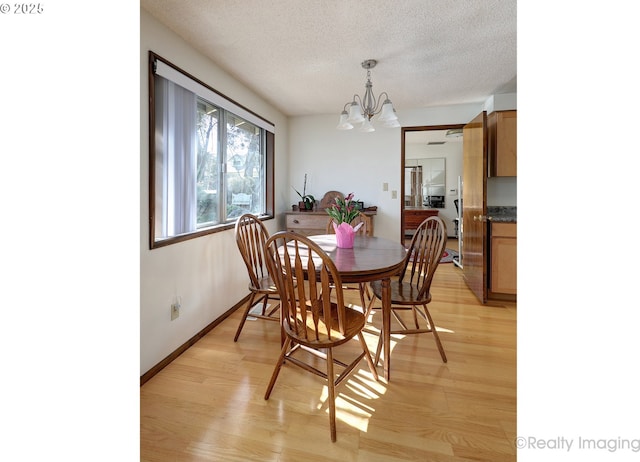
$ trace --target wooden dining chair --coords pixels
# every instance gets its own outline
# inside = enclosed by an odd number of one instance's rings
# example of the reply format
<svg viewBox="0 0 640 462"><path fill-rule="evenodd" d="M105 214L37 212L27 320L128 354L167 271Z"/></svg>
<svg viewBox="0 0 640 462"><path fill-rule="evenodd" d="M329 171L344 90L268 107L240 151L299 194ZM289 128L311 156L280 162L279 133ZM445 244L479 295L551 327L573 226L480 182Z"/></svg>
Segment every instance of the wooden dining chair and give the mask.
<svg viewBox="0 0 640 462"><path fill-rule="evenodd" d="M237 342L247 318L255 303L262 302L262 306L260 312L251 312L251 316L260 319L275 321L279 321L279 296L273 281L269 275L264 256L264 245L269 237L268 231L262 222L254 214L246 213L239 217L235 227L236 242L248 272L250 296L234 338ZM277 301L272 307L267 304L269 300Z"/></svg>
<svg viewBox="0 0 640 462"><path fill-rule="evenodd" d="M364 224L356 231L356 235L371 236L371 218L366 215L362 212L359 212L358 216L353 219L350 224L355 227L360 223ZM357 288L346 285L342 287L345 290L359 290L362 307L367 306L371 299L368 287L366 283L360 283ZM327 223L326 234L335 234L335 230L333 226L334 220L330 217Z"/></svg>
<svg viewBox="0 0 640 462"><path fill-rule="evenodd" d="M285 340L266 391L265 400L269 398L284 363L290 363L327 380L331 441L336 442L336 387L345 381L356 369L364 357L375 380L378 376L362 332L366 322L364 311L345 305L340 275L330 257L316 244L304 236L292 232L282 231L271 236L265 244L267 264L279 292L282 306L281 313ZM334 350L357 337L362 351L348 363L335 359ZM317 368L318 356L326 365L326 372Z"/></svg>
<svg viewBox="0 0 640 462"><path fill-rule="evenodd" d="M443 361L448 362L435 325L427 306L431 301L430 287L436 270L444 252L447 240L447 232L445 223L440 217L432 216L426 219L420 224L415 233L408 249L404 265L397 280L391 279L391 313L401 327L400 329L390 330L390 334L409 334L432 333ZM376 300L382 300L382 289L380 281L373 281L370 285L373 296L366 313L370 313ZM399 313L403 310L411 310L413 326L403 319ZM379 360L384 338L381 331L376 353L375 361L376 365ZM419 317L423 319L422 326L419 321Z"/></svg>

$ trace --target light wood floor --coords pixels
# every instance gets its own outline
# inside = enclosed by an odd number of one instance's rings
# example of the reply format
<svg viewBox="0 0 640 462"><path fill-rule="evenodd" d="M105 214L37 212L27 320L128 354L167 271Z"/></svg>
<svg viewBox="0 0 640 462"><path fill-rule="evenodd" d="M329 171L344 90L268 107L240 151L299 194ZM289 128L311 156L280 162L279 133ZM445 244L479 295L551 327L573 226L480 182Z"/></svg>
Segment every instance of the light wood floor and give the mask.
<svg viewBox="0 0 640 462"><path fill-rule="evenodd" d="M379 366L380 381L374 382L364 360L351 379L340 386L337 404L337 443L330 441L326 388L321 378L290 366L285 366L268 401L264 401L264 393L279 350L279 324L262 321L248 321L237 343L232 341L240 316L236 312L140 388L140 451L142 461L356 461L361 462L392 461L516 461L514 442L516 435L516 304L511 302L480 305L463 282L460 269L451 264L443 264L438 267L432 289L433 300L430 307L448 358L448 363L442 363L432 337L424 334L392 339L391 380L386 384ZM371 331L375 332L381 325L380 313L376 310L371 317ZM377 336L367 333L365 337L371 350L375 351ZM355 304L358 292L348 290ZM457 249L453 240L447 247Z"/></svg>

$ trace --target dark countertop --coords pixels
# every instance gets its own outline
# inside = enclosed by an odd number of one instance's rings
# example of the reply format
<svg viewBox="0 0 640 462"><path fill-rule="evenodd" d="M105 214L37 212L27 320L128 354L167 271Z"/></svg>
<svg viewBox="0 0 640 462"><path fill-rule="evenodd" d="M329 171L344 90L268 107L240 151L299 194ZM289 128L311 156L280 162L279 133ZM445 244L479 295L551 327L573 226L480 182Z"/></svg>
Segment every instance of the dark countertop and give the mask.
<svg viewBox="0 0 640 462"><path fill-rule="evenodd" d="M517 206L488 206L487 211L488 219L493 222L517 223Z"/></svg>

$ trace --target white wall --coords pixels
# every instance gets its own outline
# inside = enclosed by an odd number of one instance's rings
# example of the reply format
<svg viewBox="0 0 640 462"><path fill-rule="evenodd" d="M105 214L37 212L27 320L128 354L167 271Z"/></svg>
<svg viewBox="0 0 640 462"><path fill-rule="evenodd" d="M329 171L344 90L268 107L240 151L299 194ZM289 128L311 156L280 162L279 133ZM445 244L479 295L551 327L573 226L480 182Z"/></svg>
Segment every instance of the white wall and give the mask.
<svg viewBox="0 0 640 462"><path fill-rule="evenodd" d="M517 177L492 177L487 179L487 206L517 206Z"/></svg>
<svg viewBox="0 0 640 462"><path fill-rule="evenodd" d="M399 235L392 225L398 214L399 199L391 199L391 190L400 191L400 129L378 129L373 133L362 133L355 130L341 131L336 129L338 118L338 112L334 115L312 116L292 118L290 122L290 156L289 165L291 186L301 191L305 173L308 173L307 192L320 200L326 192L335 190L347 194L353 191L356 199L364 202L366 207L373 205L378 206L378 213L375 219L375 235L399 239ZM297 203L297 194L289 187L289 205ZM382 186L384 182L389 183L389 191L383 193Z"/></svg>
<svg viewBox="0 0 640 462"><path fill-rule="evenodd" d="M276 191L287 191L289 180L286 157L288 135L286 118L262 99L249 91L211 62L198 53L141 8L140 49L140 268L141 273L140 296L140 370L141 376L235 304L247 294L247 274L236 247L233 230L226 231L149 251L148 206L148 74L147 70L148 50L153 51L234 100L274 123L276 127L276 171L275 175ZM182 296L180 316L175 321L170 321L170 306L176 296ZM288 201L276 196L277 211L282 212ZM277 227L276 219L265 222L270 232L275 232Z"/></svg>

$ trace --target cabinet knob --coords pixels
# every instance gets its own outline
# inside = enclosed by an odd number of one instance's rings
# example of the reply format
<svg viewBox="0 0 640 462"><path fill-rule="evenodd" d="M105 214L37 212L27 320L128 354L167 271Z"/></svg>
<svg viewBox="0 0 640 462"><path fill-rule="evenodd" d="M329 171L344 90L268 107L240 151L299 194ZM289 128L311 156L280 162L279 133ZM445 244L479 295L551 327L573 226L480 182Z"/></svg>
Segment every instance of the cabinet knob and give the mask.
<svg viewBox="0 0 640 462"><path fill-rule="evenodd" d="M296 218L295 220L294 218L293 223L298 224L299 224L299 222Z"/></svg>
<svg viewBox="0 0 640 462"><path fill-rule="evenodd" d="M487 217L482 215L477 215L479 216L474 216L473 219L474 221L478 221L485 222L487 221Z"/></svg>

